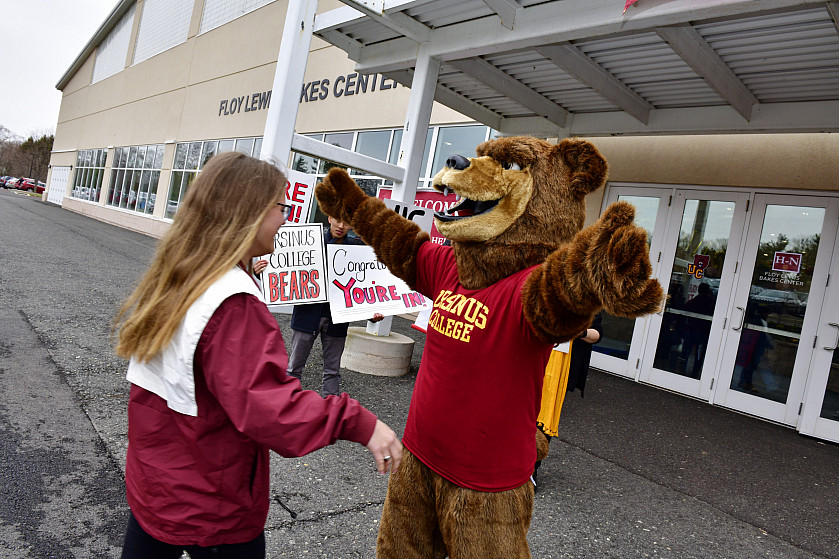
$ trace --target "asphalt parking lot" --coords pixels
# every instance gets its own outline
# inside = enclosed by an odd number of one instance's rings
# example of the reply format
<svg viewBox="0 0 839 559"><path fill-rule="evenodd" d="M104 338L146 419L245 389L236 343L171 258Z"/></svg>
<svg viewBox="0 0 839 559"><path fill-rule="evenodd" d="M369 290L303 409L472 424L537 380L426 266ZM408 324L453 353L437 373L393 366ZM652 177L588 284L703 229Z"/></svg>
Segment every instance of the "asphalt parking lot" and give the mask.
<svg viewBox="0 0 839 559"><path fill-rule="evenodd" d="M839 558L839 446L803 437L791 430L599 372L593 372L584 400L575 395L566 400L559 436L543 466L529 539L534 558ZM127 431L125 363L113 355L110 327L115 310L149 262L156 240L84 217L12 191L0 190L0 450L3 497L0 501L0 558L118 557L128 509L124 499L123 470ZM268 557L374 557L377 526L388 479L377 474L368 452L357 444L341 442L302 458L272 457L272 503L267 526ZM410 374L399 378L373 377L344 370L343 388L399 432L403 429L424 337L405 320L396 317L393 329L416 340ZM317 343L305 373L304 388L318 388L319 347ZM277 315L286 339L291 339L287 316ZM293 520L279 500L299 515Z"/></svg>

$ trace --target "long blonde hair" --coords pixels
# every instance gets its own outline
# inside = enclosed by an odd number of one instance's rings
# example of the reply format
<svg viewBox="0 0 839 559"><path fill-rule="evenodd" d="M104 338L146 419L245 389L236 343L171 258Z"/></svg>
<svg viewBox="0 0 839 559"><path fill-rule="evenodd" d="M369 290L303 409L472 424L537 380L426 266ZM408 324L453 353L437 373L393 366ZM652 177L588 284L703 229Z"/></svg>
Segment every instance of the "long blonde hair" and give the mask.
<svg viewBox="0 0 839 559"><path fill-rule="evenodd" d="M115 318L114 328L118 331L116 353L123 358L133 357L141 361L148 361L168 344L189 308L204 291L245 257L267 212L282 198L287 179L275 165L235 152L216 155L208 162L190 187L175 216L172 226L162 239L147 271L132 294L125 300Z"/></svg>

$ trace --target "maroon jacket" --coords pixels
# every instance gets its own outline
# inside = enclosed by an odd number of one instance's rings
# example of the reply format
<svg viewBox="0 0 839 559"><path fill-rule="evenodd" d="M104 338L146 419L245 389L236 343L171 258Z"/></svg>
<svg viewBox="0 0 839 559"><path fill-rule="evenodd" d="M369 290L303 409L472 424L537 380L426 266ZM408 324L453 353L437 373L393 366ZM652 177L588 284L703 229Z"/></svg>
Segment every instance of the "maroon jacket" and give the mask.
<svg viewBox="0 0 839 559"><path fill-rule="evenodd" d="M250 294L237 294L229 298L217 309L204 330L194 356L194 372L198 417L192 417L170 410L163 398L132 384L129 402L129 425L126 470L127 499L133 514L145 531L157 539L170 544L206 546L245 542L256 538L264 529L269 503L269 448L286 457L303 455L343 439L366 444L372 435L377 417L345 394L324 399L315 392L302 390L298 380L286 374L287 355L278 324L265 305Z"/></svg>

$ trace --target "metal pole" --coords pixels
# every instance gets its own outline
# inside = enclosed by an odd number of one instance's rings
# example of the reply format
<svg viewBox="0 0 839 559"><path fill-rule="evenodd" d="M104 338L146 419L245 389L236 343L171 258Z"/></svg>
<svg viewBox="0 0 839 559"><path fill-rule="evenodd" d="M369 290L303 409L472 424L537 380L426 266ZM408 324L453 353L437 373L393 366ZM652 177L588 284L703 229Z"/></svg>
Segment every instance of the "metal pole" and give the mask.
<svg viewBox="0 0 839 559"><path fill-rule="evenodd" d="M260 158L284 165L288 162L308 56L310 48L318 0L288 0L288 4L281 44L279 51L270 103L266 120Z"/></svg>
<svg viewBox="0 0 839 559"><path fill-rule="evenodd" d="M438 75L441 64L439 59L431 58L429 54L429 43L424 43L420 46L412 82L409 103L400 148L398 164L406 169L404 181L395 183L392 198L407 204L414 204L418 182L420 177L423 153L431 115ZM393 318L389 316L377 323L367 322L366 333L378 336L389 336Z"/></svg>

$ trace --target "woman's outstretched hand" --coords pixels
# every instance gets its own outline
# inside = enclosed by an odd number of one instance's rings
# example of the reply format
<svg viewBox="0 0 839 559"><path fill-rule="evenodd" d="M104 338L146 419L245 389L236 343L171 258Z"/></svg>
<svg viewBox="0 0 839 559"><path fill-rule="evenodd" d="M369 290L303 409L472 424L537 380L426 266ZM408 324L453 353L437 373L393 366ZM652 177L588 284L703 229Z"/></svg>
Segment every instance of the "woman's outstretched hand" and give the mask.
<svg viewBox="0 0 839 559"><path fill-rule="evenodd" d="M392 429L380 420L377 419L373 434L366 445L373 455L375 459L378 472L382 474L395 472L401 462L402 454L402 444Z"/></svg>

